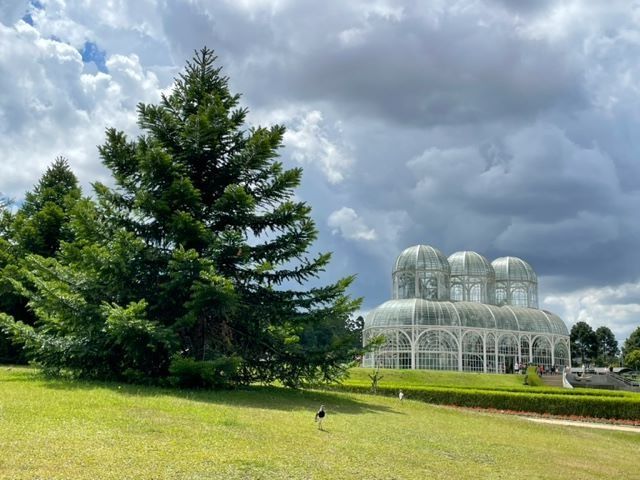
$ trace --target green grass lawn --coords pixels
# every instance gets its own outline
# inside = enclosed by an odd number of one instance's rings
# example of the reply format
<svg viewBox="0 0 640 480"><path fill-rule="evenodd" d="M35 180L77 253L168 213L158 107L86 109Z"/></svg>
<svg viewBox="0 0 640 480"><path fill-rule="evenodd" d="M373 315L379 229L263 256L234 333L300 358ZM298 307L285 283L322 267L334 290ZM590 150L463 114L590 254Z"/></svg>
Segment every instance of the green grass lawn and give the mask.
<svg viewBox="0 0 640 480"><path fill-rule="evenodd" d="M0 478L5 479L321 479L479 479L490 478L519 479L638 479L637 453L640 448L640 434L536 424L517 417L474 412L397 399L334 392L292 391L276 387L223 392L183 392L125 385L45 380L29 369L0 367ZM322 402L328 411L325 432L319 431L313 421L315 411Z"/></svg>
<svg viewBox="0 0 640 480"><path fill-rule="evenodd" d="M516 388L529 389L523 383L524 376L519 374L491 374L447 371L425 370L410 370L380 369L379 372L383 379L378 384L400 388L414 386L447 386L490 389L497 388ZM368 375L375 371L371 368L351 368L349 372L349 378L344 381L344 385L371 385L371 380Z"/></svg>

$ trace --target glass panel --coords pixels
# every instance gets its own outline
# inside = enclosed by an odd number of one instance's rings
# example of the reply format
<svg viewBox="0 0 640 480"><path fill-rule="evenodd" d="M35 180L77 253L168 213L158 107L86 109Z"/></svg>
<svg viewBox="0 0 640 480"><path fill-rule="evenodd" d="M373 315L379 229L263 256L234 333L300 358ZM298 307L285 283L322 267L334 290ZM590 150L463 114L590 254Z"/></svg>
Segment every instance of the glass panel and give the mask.
<svg viewBox="0 0 640 480"><path fill-rule="evenodd" d="M402 299L415 298L415 277L413 273L409 272L403 272L397 274L397 298Z"/></svg>
<svg viewBox="0 0 640 480"><path fill-rule="evenodd" d="M486 358L487 372L496 372L496 363L495 365L496 357L495 355L496 351L495 337L494 334L488 334L485 341L486 343Z"/></svg>
<svg viewBox="0 0 640 480"><path fill-rule="evenodd" d="M427 273L422 273L420 281L420 298L427 300L437 300L438 286L437 278Z"/></svg>
<svg viewBox="0 0 640 480"><path fill-rule="evenodd" d="M451 299L455 301L462 301L463 299L463 286L458 283L451 286Z"/></svg>
<svg viewBox="0 0 640 480"><path fill-rule="evenodd" d="M554 353L555 357L555 365L561 368L565 366L570 366L570 360L568 350L565 344L561 341L556 344Z"/></svg>
<svg viewBox="0 0 640 480"><path fill-rule="evenodd" d="M463 371L484 371L483 346L483 342L481 336L474 332L467 332L464 337L463 344Z"/></svg>
<svg viewBox="0 0 640 480"><path fill-rule="evenodd" d="M540 365L544 367L545 371L549 371L552 363L551 354L551 346L550 342L547 338L543 337L539 337L534 341L532 350L533 358L533 363L536 365Z"/></svg>
<svg viewBox="0 0 640 480"><path fill-rule="evenodd" d="M513 373L513 372L518 361L518 343L516 337L513 335L505 335L500 338L498 346L499 368L499 373Z"/></svg>
<svg viewBox="0 0 640 480"><path fill-rule="evenodd" d="M482 290L480 285L476 284L471 286L469 292L469 300L472 302L481 302L485 299L482 298Z"/></svg>
<svg viewBox="0 0 640 480"><path fill-rule="evenodd" d="M458 353L457 343L454 337L448 332L437 330L439 331L429 331L423 334L419 339L416 354L416 368L423 369L448 370L458 370Z"/></svg>
<svg viewBox="0 0 640 480"><path fill-rule="evenodd" d="M529 352L529 342L528 338L524 337L522 337L520 343L521 357L522 361L525 365L529 363L530 363Z"/></svg>
<svg viewBox="0 0 640 480"><path fill-rule="evenodd" d="M385 343L379 348L374 351L374 365L381 368L406 369L411 368L411 345L408 337L401 331L389 331L382 333L386 338Z"/></svg>
<svg viewBox="0 0 640 480"><path fill-rule="evenodd" d="M512 292L512 300L511 304L515 306L528 307L528 303L527 292L522 288L515 288Z"/></svg>

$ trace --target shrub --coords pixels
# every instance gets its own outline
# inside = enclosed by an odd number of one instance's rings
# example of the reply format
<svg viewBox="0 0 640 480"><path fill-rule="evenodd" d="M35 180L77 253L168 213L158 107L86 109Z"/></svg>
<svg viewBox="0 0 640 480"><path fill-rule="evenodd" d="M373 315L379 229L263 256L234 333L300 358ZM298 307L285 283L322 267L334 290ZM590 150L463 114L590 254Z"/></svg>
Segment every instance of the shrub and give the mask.
<svg viewBox="0 0 640 480"><path fill-rule="evenodd" d="M537 368L534 366L528 366L526 371L525 380L524 379L525 384L534 387L540 387L545 385L542 380L537 373Z"/></svg>
<svg viewBox="0 0 640 480"><path fill-rule="evenodd" d="M203 388L207 389L212 388L228 388L237 383L238 377L238 372L241 362L239 358L234 356L228 357L224 355L213 360L203 361L199 361L192 358L174 357L171 362L169 369L171 383L176 386L184 388Z"/></svg>

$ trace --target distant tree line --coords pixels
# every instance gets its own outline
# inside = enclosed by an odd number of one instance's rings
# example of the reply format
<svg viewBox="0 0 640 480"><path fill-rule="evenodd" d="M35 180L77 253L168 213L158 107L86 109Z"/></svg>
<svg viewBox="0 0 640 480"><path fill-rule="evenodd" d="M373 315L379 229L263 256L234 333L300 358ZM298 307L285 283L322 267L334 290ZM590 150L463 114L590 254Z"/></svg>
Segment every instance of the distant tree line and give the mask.
<svg viewBox="0 0 640 480"><path fill-rule="evenodd" d="M624 365L640 371L640 327L636 328L625 341L621 350L613 333L608 327L604 326L599 327L594 331L591 326L582 320L573 325L570 334L572 355L574 364L589 364L600 367Z"/></svg>
<svg viewBox="0 0 640 480"><path fill-rule="evenodd" d="M232 94L211 50L205 48L195 54L175 83L173 90L156 105L138 105L138 122L143 133L134 140L114 129L108 129L99 153L104 165L111 171L114 187L94 182L92 197L83 196L78 181L65 159L57 158L20 205L10 208L6 201L0 207L0 361L34 362L47 373L142 382L172 382L187 386L213 386L278 380L289 386L338 378L360 352L361 321L352 317L361 302L346 293L353 276L325 286L308 286L327 266L331 254L308 254L318 235L307 204L293 197L303 175L300 168L287 169L277 160L285 129L281 126L249 128L245 125L247 110L239 106L239 95Z"/></svg>

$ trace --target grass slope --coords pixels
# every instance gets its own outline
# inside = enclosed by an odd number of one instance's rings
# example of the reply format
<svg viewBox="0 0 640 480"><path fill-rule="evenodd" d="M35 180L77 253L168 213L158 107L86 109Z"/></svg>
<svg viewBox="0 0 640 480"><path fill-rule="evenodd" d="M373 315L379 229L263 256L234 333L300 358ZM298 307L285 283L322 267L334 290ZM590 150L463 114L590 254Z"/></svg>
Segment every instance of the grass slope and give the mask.
<svg viewBox="0 0 640 480"><path fill-rule="evenodd" d="M0 367L0 479L9 479L285 479L416 479L468 479L489 478L568 479L637 478L637 458L629 453L640 450L640 436L636 433L605 431L536 424L519 418L459 410L409 401L400 404L396 399L340 393L290 391L278 388L257 388L245 391L215 392L181 392L133 386L44 380L28 369ZM313 424L313 414L321 402L329 412L324 433Z"/></svg>
<svg viewBox="0 0 640 480"><path fill-rule="evenodd" d="M415 370L379 369L382 378L379 385L403 388L413 386L446 386L476 388L516 388L529 389L523 383L524 376L512 374L491 374L447 371L425 370ZM371 385L371 380L369 376L374 370L370 368L358 368L349 369L349 378L344 381L344 385Z"/></svg>

